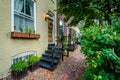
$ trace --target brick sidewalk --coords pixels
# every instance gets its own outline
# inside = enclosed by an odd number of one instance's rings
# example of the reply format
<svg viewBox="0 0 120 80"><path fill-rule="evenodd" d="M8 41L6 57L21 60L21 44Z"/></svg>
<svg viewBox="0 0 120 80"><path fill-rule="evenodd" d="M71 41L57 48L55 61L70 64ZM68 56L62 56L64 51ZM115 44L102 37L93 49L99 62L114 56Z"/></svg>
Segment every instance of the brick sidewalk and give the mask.
<svg viewBox="0 0 120 80"><path fill-rule="evenodd" d="M46 69L40 68L36 70L33 72L28 71L28 75L21 80L79 80L79 78L84 72L84 67L83 62L85 58L83 54L80 53L80 48L78 45L78 50L77 48L74 52L70 52L70 57L64 57L64 61L61 61L59 65L58 66L55 71L52 72Z"/></svg>

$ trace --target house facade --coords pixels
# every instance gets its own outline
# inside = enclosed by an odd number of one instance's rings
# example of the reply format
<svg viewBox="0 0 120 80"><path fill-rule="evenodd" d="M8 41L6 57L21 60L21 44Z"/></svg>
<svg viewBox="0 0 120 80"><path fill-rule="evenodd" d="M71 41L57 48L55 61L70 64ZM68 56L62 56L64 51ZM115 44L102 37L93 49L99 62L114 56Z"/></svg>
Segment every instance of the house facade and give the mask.
<svg viewBox="0 0 120 80"><path fill-rule="evenodd" d="M56 8L56 0L0 0L0 11L1 9L0 16L0 79L5 77L9 75L11 70L10 68L12 64L21 60L27 60L29 55L33 54L36 55L41 56L47 48L49 43L56 43L57 30L56 25L57 27L57 19L56 12L54 11Z"/></svg>

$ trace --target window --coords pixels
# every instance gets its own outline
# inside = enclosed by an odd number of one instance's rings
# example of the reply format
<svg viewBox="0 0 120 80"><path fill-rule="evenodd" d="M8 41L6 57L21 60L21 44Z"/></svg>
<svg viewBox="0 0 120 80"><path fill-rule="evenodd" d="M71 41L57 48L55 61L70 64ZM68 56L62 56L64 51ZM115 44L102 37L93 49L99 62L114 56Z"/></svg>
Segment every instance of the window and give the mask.
<svg viewBox="0 0 120 80"><path fill-rule="evenodd" d="M21 54L16 55L12 57L12 64L23 60L27 61L31 54L32 55L36 55L36 52L32 51L28 52L25 52Z"/></svg>
<svg viewBox="0 0 120 80"><path fill-rule="evenodd" d="M31 31L31 33L35 33L35 13L34 15L35 9L34 7L35 3L31 0L14 0L14 4L13 2L14 6L14 10L13 8L14 12L13 10L14 16L14 20L13 27L14 25L13 31L15 32L19 32L28 33L28 31Z"/></svg>
<svg viewBox="0 0 120 80"><path fill-rule="evenodd" d="M59 32L60 36L63 36L64 34L64 24L62 20L60 20L59 23Z"/></svg>
<svg viewBox="0 0 120 80"><path fill-rule="evenodd" d="M55 3L55 0L52 0L53 3Z"/></svg>

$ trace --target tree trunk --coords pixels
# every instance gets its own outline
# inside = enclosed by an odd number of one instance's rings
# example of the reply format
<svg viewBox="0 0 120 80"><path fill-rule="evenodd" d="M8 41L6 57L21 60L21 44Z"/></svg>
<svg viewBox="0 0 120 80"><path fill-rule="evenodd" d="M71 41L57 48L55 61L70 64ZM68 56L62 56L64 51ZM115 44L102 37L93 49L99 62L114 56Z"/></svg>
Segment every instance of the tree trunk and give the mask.
<svg viewBox="0 0 120 80"><path fill-rule="evenodd" d="M112 5L110 2L112 1L110 0L105 0L106 4L106 7L108 11L106 12L105 13L105 18L108 22L109 25L112 25L111 19L110 18Z"/></svg>

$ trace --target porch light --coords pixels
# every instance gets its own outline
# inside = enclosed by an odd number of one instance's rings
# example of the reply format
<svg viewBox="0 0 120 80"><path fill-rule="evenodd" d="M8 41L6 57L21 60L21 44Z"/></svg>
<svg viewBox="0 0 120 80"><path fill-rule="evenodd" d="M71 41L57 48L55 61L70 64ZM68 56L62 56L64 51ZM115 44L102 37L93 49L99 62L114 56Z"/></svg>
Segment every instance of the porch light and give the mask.
<svg viewBox="0 0 120 80"><path fill-rule="evenodd" d="M45 20L46 22L49 17L49 14L47 12L44 17L45 17Z"/></svg>

